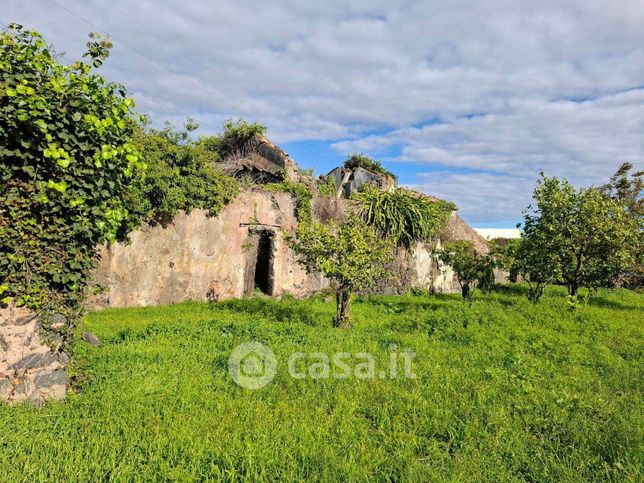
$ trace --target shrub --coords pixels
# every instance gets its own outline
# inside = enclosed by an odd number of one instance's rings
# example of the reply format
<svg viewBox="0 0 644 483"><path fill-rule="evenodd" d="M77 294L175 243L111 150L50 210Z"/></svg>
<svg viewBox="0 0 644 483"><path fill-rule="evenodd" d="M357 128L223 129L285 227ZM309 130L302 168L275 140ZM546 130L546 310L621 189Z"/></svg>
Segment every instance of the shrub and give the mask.
<svg viewBox="0 0 644 483"><path fill-rule="evenodd" d="M353 153L344 161L344 167L348 169L354 169L358 167L361 167L371 172L396 179L395 175L384 168L379 161L377 161L363 154Z"/></svg>
<svg viewBox="0 0 644 483"><path fill-rule="evenodd" d="M257 123L249 123L242 118L235 121L230 119L224 123L224 130L222 134L216 138L213 138L209 144L214 145L222 157L229 155L243 155L251 147L247 146L248 142L258 136L264 136L267 131L267 127Z"/></svg>
<svg viewBox="0 0 644 483"><path fill-rule="evenodd" d="M368 184L361 192L353 194L352 198L359 203L359 213L364 222L373 227L380 234L391 238L397 246L411 248L416 241L429 241L434 237L447 221L451 212L455 209L453 204L442 201L433 201L418 193L399 187L384 191Z"/></svg>
<svg viewBox="0 0 644 483"><path fill-rule="evenodd" d="M195 141L190 137L190 133L199 127L194 121L188 120L182 130L178 131L168 126L161 130L151 129L144 126L137 129L133 141L143 153L149 167L145 180L138 180L129 194L130 207L138 218L132 220L132 225L136 225L140 221L167 223L181 210L188 213L194 209L205 209L211 217L217 215L225 205L235 198L239 190L239 183L233 178L224 174L217 169L216 164L220 157L217 149L217 136L202 137Z"/></svg>
<svg viewBox="0 0 644 483"><path fill-rule="evenodd" d="M465 300L470 300L475 287L479 288L483 291L489 291L494 281L494 269L495 265L493 259L489 256L477 253L470 242L462 240L451 240L445 242L443 248L437 251L439 259L445 264L450 266L454 271L461 288L462 296Z"/></svg>

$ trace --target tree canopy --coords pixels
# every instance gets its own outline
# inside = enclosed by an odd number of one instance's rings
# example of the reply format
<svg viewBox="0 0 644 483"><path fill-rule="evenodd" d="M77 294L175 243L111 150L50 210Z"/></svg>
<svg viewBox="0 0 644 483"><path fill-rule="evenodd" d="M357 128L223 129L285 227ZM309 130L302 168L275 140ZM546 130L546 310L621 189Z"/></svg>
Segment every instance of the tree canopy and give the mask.
<svg viewBox="0 0 644 483"><path fill-rule="evenodd" d="M471 242L463 240L449 240L444 243L443 247L437 250L438 257L441 262L449 266L454 270L457 279L461 288L462 297L467 300L471 299L474 289L478 287L482 290L486 291L491 288L494 281L494 272L495 264L493 258L485 254L480 254L476 252Z"/></svg>
<svg viewBox="0 0 644 483"><path fill-rule="evenodd" d="M576 190L566 179L550 178L542 175L534 192L534 205L524 212L523 233L523 244L518 253L528 279L541 284L561 281L568 285L570 296L576 296L581 285L591 288L609 285L613 278L632 263L638 250L640 233L636 221L626 210L622 203L594 187Z"/></svg>
<svg viewBox="0 0 644 483"><path fill-rule="evenodd" d="M354 215L350 215L346 222L337 224L323 224L316 221L301 223L295 236L290 235L286 238L289 245L300 258L300 262L310 271L319 271L325 274L335 286L337 307L335 325L339 327L348 327L350 318L350 304L353 293L374 287L378 282L388 279L391 275L387 266L393 259L392 245L389 239L378 236L374 230L364 224Z"/></svg>

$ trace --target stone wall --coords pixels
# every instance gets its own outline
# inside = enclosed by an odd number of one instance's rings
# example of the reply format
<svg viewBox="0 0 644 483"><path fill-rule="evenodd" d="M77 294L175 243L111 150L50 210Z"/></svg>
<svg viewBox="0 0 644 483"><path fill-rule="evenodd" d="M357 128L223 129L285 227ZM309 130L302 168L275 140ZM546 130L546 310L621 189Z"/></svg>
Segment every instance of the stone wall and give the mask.
<svg viewBox="0 0 644 483"><path fill-rule="evenodd" d="M282 230L292 232L296 229L295 201L289 193L249 190L241 194L216 217L208 217L204 211L196 210L189 214L179 214L169 226L144 226L132 233L130 244L116 244L103 248L96 280L108 290L88 300L90 308L156 305L192 300L204 301L244 297L257 289L256 274L269 272L270 280L259 284L265 293L277 297L287 294L297 297L307 296L329 287L329 282L320 274L308 274L297 262L296 256L284 242ZM459 292L460 288L451 268L440 264L431 253L431 247L418 243L411 252L401 251L397 265L401 281L394 287L383 286L387 292L399 292L410 286L438 292ZM487 251L487 243L454 212L436 243L440 246L441 239L464 239L472 242L478 251ZM314 197L312 205L314 217L323 221L344 219L347 212L347 200ZM268 269L257 266L258 256L265 251L267 242L270 261Z"/></svg>
<svg viewBox="0 0 644 483"><path fill-rule="evenodd" d="M51 341L52 346L44 343L40 334L42 313L40 316L26 309L9 306L0 310L0 401L15 402L26 401L38 405L42 404L48 399L64 400L68 377L65 368L68 358L64 352L60 351L56 341ZM54 331L66 324L65 318L56 314L46 314L50 319L48 325Z"/></svg>
<svg viewBox="0 0 644 483"><path fill-rule="evenodd" d="M144 226L131 234L129 244L116 244L103 248L96 280L107 289L105 293L89 300L89 307L122 307L166 304L188 300L215 300L248 296L249 277L256 272L248 265L254 263L253 256L257 253L254 236L258 231L270 232L272 239L272 259L273 297L288 294L298 297L307 296L328 286L328 281L319 275L308 275L297 262L294 254L284 242L281 230L293 231L296 226L295 201L290 194L253 190L242 193L216 217L208 217L204 211L196 210L189 214L179 214L169 226Z"/></svg>

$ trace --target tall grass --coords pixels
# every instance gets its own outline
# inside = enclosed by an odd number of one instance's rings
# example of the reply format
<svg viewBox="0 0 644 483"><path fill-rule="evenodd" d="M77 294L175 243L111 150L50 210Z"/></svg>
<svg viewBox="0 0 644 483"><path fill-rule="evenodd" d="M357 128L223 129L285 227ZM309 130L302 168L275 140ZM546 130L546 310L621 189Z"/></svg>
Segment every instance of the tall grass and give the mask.
<svg viewBox="0 0 644 483"><path fill-rule="evenodd" d="M209 304L185 303L166 307L99 311L89 316L85 327L101 336L105 346L96 348L79 342L73 368L76 387L65 404L51 403L42 409L0 406L0 481L83 480L209 480L440 481L502 480L557 481L594 480L643 481L643 373L644 331L641 323L644 306L642 296L626 291L606 291L576 312L567 311L563 290L549 290L538 306L527 302L520 287L507 287L485 296L477 295L470 306L452 295L363 298L354 305L354 328L348 331L331 328L334 306L320 297L302 301L258 298ZM392 343L416 352L415 379L336 380L291 379L285 361L292 352L371 352L379 365L387 361ZM228 355L237 344L254 339L273 349L280 364L274 381L262 390L247 391L234 384L227 372Z"/></svg>

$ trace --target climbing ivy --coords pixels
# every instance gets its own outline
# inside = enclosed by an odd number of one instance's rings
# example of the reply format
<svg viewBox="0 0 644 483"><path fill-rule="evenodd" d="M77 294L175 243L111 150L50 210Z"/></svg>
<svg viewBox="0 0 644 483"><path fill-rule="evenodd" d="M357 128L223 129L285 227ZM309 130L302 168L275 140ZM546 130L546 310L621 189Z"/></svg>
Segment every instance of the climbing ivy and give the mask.
<svg viewBox="0 0 644 483"><path fill-rule="evenodd" d="M273 192L286 192L291 194L296 200L296 216L299 222L301 223L310 221L312 217L312 192L305 184L293 182L288 180L277 183L269 183L262 186L265 190Z"/></svg>
<svg viewBox="0 0 644 483"><path fill-rule="evenodd" d="M146 167L137 148L130 142L136 120L131 110L135 104L127 95L124 87L106 80L93 71L107 58L111 44L95 33L88 44L87 60L64 65L56 61L56 55L38 32L27 30L16 24L12 24L0 34L0 283L4 304L13 297L18 305L39 308L53 300L62 305L75 306L81 298L96 259L96 248L103 242L116 240L121 227L131 215L123 201L133 182L142 175Z"/></svg>
<svg viewBox="0 0 644 483"><path fill-rule="evenodd" d="M217 169L216 163L220 158L214 142L219 136L203 136L196 140L190 134L198 128L198 124L189 118L182 129L178 130L169 125L162 129L154 129L145 124L136 129L132 141L142 153L148 167L145 178L136 180L127 196L127 204L131 214L129 226L123 226L124 233L135 227L141 222L167 224L181 210L188 213L195 209L205 209L209 216L216 216L224 206L235 198L239 191L239 182Z"/></svg>
<svg viewBox="0 0 644 483"><path fill-rule="evenodd" d="M334 177L329 175L329 176L320 177L317 181L318 190L322 196L335 197L336 193L335 181Z"/></svg>

